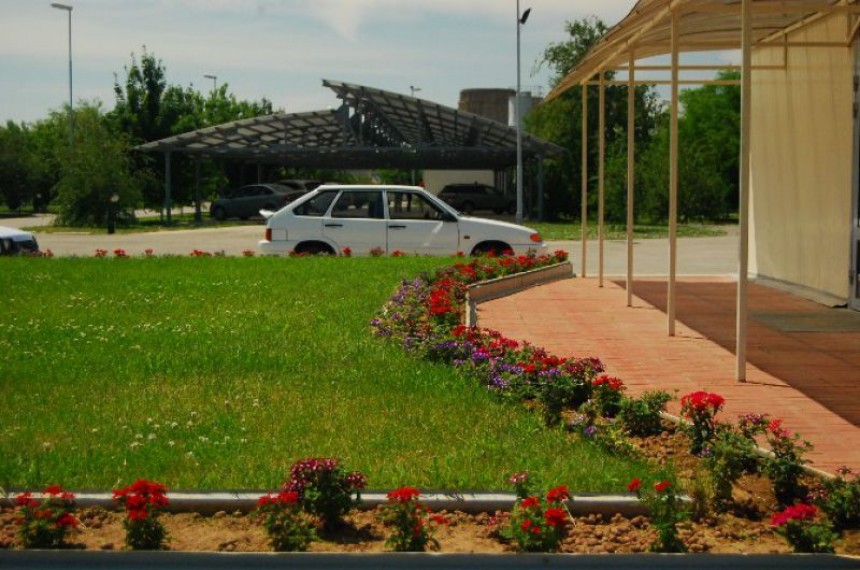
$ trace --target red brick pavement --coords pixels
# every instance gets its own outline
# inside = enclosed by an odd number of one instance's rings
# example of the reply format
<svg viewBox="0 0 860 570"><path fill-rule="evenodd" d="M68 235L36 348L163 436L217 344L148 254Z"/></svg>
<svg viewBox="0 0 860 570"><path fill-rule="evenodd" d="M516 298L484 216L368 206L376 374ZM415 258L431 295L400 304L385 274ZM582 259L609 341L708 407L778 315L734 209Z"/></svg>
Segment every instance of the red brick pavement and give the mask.
<svg viewBox="0 0 860 570"><path fill-rule="evenodd" d="M727 403L720 417L725 421L747 412L767 413L785 420L784 425L815 445L810 455L812 466L832 473L842 464L860 472L860 332L782 332L758 319L757 314L819 313L830 310L816 304L758 284L750 284L747 383L735 382L735 283L725 278L690 278L678 281L676 337L668 337L665 311L666 287L665 280L643 280L634 282L634 307L627 308L624 284L605 280L605 288L599 288L595 279L574 278L530 289L515 295L481 304L478 313L480 326L495 329L512 338L530 341L559 356L599 356L610 373L623 379L634 395L648 389L661 389L681 395L696 390L714 391L724 396ZM678 414L679 402L671 402L669 411Z"/></svg>

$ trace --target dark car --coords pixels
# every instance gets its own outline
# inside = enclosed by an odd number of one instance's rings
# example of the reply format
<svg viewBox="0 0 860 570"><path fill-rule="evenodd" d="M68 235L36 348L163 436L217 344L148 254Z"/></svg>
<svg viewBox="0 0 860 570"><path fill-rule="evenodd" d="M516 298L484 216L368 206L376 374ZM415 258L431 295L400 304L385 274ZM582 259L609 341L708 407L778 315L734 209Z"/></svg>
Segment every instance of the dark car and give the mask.
<svg viewBox="0 0 860 570"><path fill-rule="evenodd" d="M211 216L219 221L231 218L239 218L243 220L259 215L260 210L276 211L297 198L305 194L305 190L295 190L279 184L255 184L244 186L224 192L221 197L212 202L210 209Z"/></svg>
<svg viewBox="0 0 860 570"><path fill-rule="evenodd" d="M438 197L459 211L468 214L481 210L512 214L516 212L516 198L506 196L499 190L491 186L478 183L468 183L466 184L450 184L445 186L439 194Z"/></svg>

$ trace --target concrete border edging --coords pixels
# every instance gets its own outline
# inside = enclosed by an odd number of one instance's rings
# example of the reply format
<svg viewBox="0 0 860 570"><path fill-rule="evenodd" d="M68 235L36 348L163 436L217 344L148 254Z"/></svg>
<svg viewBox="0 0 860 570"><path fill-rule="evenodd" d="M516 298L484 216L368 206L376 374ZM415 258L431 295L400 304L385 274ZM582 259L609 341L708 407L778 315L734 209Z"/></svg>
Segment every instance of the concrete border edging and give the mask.
<svg viewBox="0 0 860 570"><path fill-rule="evenodd" d="M166 493L171 503L166 511L175 513L192 512L209 515L222 511L230 513L238 511L245 513L252 511L256 506L257 500L269 491L243 491L187 492L178 491ZM475 492L471 493L445 492L428 492L421 495L420 502L433 511L459 511L473 514L512 510L517 497L512 493ZM647 506L639 501L633 493L612 495L604 494L576 494L566 504L571 513L577 515L591 514L636 516L648 514ZM110 492L72 491L75 495L76 508L101 507L107 509L117 508ZM387 502L386 491L370 491L362 494L358 509L369 510ZM0 499L0 506L14 506L14 501L10 493ZM33 498L42 499L42 493L33 493Z"/></svg>
<svg viewBox="0 0 860 570"><path fill-rule="evenodd" d="M563 279L575 277L572 264L569 260L560 263L528 271L479 282L468 286L466 294L466 309L465 322L466 326L477 326L477 305L484 302L513 294L531 287Z"/></svg>

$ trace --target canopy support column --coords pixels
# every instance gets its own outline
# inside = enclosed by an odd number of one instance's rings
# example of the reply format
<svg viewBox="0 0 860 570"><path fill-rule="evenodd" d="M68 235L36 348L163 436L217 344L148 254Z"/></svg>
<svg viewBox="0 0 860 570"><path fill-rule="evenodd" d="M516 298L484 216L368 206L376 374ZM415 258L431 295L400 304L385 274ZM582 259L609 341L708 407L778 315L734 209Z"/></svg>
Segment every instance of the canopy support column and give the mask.
<svg viewBox="0 0 860 570"><path fill-rule="evenodd" d="M669 266L667 300L668 336L675 336L676 304L676 274L677 252L677 213L678 191L678 126L679 104L679 17L677 11L673 11L671 23L671 108L670 131L670 177L669 200Z"/></svg>
<svg viewBox="0 0 860 570"><path fill-rule="evenodd" d="M739 239L739 264L737 290L736 357L736 379L740 382L746 382L747 317L748 307L747 293L748 275L750 173L751 110L752 36L752 21L751 0L742 0L742 40L741 119L740 168Z"/></svg>
<svg viewBox="0 0 860 570"><path fill-rule="evenodd" d="M598 246L599 251L598 284L601 289L604 285L604 228L605 182L605 87L604 74L601 70L599 85L599 155L598 176L599 180L598 195Z"/></svg>
<svg viewBox="0 0 860 570"><path fill-rule="evenodd" d="M165 200L164 207L166 211L166 225L172 225L172 153L168 151L165 154Z"/></svg>
<svg viewBox="0 0 860 570"><path fill-rule="evenodd" d="M198 224L202 223L202 209L200 188L201 182L201 172L200 157L195 157L195 192L194 196L195 206L195 223Z"/></svg>
<svg viewBox="0 0 860 570"><path fill-rule="evenodd" d="M581 129L581 242L582 246L581 259L581 273L583 278L587 277L587 270L586 268L588 236L588 85L586 83L581 86L581 106L582 110Z"/></svg>
<svg viewBox="0 0 860 570"><path fill-rule="evenodd" d="M545 188L545 179L544 158L541 154L536 157L537 165L537 178L538 200L538 219L541 223L545 221L545 198L544 194Z"/></svg>
<svg viewBox="0 0 860 570"><path fill-rule="evenodd" d="M635 74L635 55L631 49L630 58L630 66L628 78L628 102L627 177L627 267L627 277L626 281L627 297L627 306L632 308L633 292L633 279L634 261L633 257L634 211L635 157Z"/></svg>

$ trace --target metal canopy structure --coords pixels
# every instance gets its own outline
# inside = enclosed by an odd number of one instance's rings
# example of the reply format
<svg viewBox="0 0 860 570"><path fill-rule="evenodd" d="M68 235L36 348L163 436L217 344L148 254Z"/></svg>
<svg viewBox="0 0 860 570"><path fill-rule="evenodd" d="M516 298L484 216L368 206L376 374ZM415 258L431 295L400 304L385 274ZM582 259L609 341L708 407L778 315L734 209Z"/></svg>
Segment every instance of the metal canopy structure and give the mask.
<svg viewBox="0 0 860 570"><path fill-rule="evenodd" d="M500 170L516 164L516 129L496 121L417 98L360 85L324 80L323 85L332 89L342 102L338 109L297 113L282 113L236 121L183 134L137 146L143 152L181 153L200 157L243 160L260 164L271 163L312 168L351 169L373 168L430 169L485 169ZM525 154L531 159L561 155L563 148L532 136L526 136L524 143Z"/></svg>
<svg viewBox="0 0 860 570"><path fill-rule="evenodd" d="M607 32L575 69L570 72L546 98L551 100L575 85L586 83L603 71L628 70L632 55L636 60L671 54L673 18L677 20L677 49L681 52L700 52L742 49L742 0L639 0L627 16ZM751 47L848 47L857 33L857 25L847 28L845 43L818 43L814 45L788 41L788 34L825 16L832 14L860 14L860 7L851 0L749 0ZM669 66L651 66L635 65L637 71L671 70ZM680 70L702 70L715 69L720 66L679 66ZM640 83L656 83L643 79Z"/></svg>
<svg viewBox="0 0 860 570"><path fill-rule="evenodd" d="M597 85L600 91L598 232L599 236L599 286L603 287L603 256L604 90L608 84L628 84L631 110L635 86L643 84L663 84L671 86L669 222L669 259L667 305L668 335L675 335L675 291L677 248L678 146L679 85L684 84L728 83L715 80L681 79L681 72L715 70L733 68L741 70L741 128L739 222L740 229L737 304L736 377L740 382L746 379L747 302L749 222L752 74L754 70L785 70L791 48L850 48L860 29L860 7L855 0L639 0L629 14L599 41L547 97L547 102L576 86L582 86L583 137L582 180L583 235L586 236L588 179L586 147L587 141L587 91L589 85ZM844 15L847 24L844 39L826 42L799 42L789 40L793 33L832 15ZM628 118L628 188L627 245L628 257L627 280L628 306L631 305L633 282L633 221L634 151L631 134L635 127L631 111ZM680 65L680 52L711 52L740 49L743 58L740 66L712 65ZM753 49L779 49L783 51L783 65L766 67L752 65ZM664 71L670 73L670 79L640 79L640 71ZM670 65L645 65L640 60L656 56L671 56ZM608 80L606 72L627 72L626 80ZM585 276L585 238L583 239L582 272Z"/></svg>

